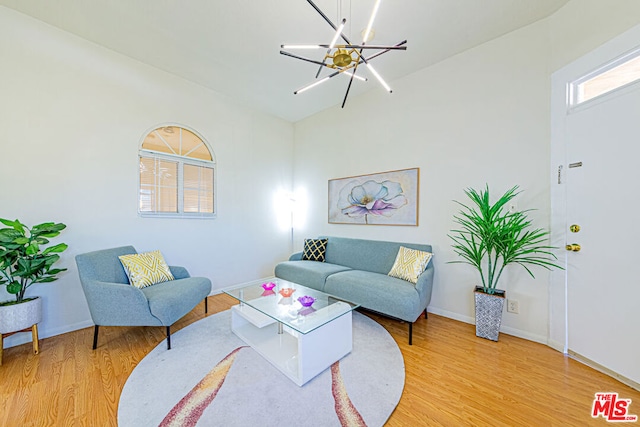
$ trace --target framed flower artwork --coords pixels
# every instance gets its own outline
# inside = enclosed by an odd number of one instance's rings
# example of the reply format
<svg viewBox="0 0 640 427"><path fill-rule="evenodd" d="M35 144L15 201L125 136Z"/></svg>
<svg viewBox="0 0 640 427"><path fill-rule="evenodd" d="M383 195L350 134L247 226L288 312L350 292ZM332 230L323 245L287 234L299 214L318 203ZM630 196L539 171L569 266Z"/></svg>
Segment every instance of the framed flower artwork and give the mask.
<svg viewBox="0 0 640 427"><path fill-rule="evenodd" d="M328 180L328 223L343 224L386 225L397 225L418 226L419 175L419 168L408 169Z"/></svg>

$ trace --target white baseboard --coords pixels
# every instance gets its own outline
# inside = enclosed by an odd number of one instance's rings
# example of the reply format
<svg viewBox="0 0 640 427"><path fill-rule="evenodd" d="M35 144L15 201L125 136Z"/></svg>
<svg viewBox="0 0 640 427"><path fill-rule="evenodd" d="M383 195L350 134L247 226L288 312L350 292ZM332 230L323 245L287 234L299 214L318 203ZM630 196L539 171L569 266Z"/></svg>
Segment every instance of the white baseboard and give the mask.
<svg viewBox="0 0 640 427"><path fill-rule="evenodd" d="M436 307L430 307L426 310L430 313L433 313L437 315L464 322L464 323L475 324L475 319L472 317L462 315L458 313L440 309Z"/></svg>
<svg viewBox="0 0 640 427"><path fill-rule="evenodd" d="M499 332L506 334L547 345L549 345L547 337L529 332L502 325ZM466 323L475 325L475 318L473 317L462 315L461 314L440 309L436 307L429 307L428 312L445 317L460 321ZM557 350L557 348L551 347L553 348Z"/></svg>
<svg viewBox="0 0 640 427"><path fill-rule="evenodd" d="M56 328L38 328L39 340L89 327L94 326L94 324L91 319L73 324L66 325ZM4 348L8 348L32 342L31 332L24 332L8 337L4 339Z"/></svg>
<svg viewBox="0 0 640 427"><path fill-rule="evenodd" d="M565 353L565 347L564 343L559 342L554 340L549 339L547 343L547 345L561 353Z"/></svg>
<svg viewBox="0 0 640 427"><path fill-rule="evenodd" d="M569 349L568 354L571 358L592 368L611 377L636 390L640 391L640 383L633 380L615 372L608 368L595 362L590 359L583 356Z"/></svg>

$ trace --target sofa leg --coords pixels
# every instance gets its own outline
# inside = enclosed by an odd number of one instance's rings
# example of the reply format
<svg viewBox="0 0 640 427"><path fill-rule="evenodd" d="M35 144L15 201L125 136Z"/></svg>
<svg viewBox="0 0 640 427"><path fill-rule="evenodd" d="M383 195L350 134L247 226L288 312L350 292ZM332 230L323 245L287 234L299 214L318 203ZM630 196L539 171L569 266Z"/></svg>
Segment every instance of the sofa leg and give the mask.
<svg viewBox="0 0 640 427"><path fill-rule="evenodd" d="M409 324L409 345L412 345L412 328L413 324L412 322L408 322Z"/></svg>
<svg viewBox="0 0 640 427"><path fill-rule="evenodd" d="M97 348L98 334L99 330L99 326L95 324L94 328L94 332L93 345L92 349L94 350Z"/></svg>
<svg viewBox="0 0 640 427"><path fill-rule="evenodd" d="M170 350L171 348L171 342L170 337L171 339L170 330L170 326L168 326L166 327L167 337L167 349Z"/></svg>
<svg viewBox="0 0 640 427"><path fill-rule="evenodd" d="M205 314L209 313L208 312L208 298L206 297L204 298L205 308Z"/></svg>
<svg viewBox="0 0 640 427"><path fill-rule="evenodd" d="M427 309L425 307L424 314L425 319L429 318L428 317Z"/></svg>

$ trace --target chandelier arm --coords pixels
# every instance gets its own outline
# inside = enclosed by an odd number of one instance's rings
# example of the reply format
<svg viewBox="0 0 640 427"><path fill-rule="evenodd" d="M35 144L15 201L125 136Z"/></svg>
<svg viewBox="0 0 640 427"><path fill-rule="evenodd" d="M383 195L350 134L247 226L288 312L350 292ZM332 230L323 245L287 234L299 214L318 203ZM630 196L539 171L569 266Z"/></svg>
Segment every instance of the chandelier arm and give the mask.
<svg viewBox="0 0 640 427"><path fill-rule="evenodd" d="M328 75L322 79L309 84L295 91L294 90L294 94L298 94L303 92L328 80L338 75L348 71L356 67L356 64L354 64ZM356 75L353 73L350 78L352 78Z"/></svg>
<svg viewBox="0 0 640 427"><path fill-rule="evenodd" d="M355 74L357 71L358 66L360 63L359 61L353 66L354 69L349 80L349 83L343 100L341 108L344 108L348 96L350 91L351 86L355 76Z"/></svg>
<svg viewBox="0 0 640 427"><path fill-rule="evenodd" d="M365 59L368 61L369 61L381 55L390 51L392 49L384 48L386 49L382 51L372 55L369 57ZM401 46L407 43L407 40L405 40L401 42L393 46ZM365 61L360 61L360 63L361 63Z"/></svg>
<svg viewBox="0 0 640 427"><path fill-rule="evenodd" d="M401 44L391 45L359 45L339 44L335 44L332 48L343 49L369 49L380 50L384 49L393 50L405 50L408 48L405 46L401 46ZM305 50L320 49L324 48L329 49L328 54L331 49L333 45L327 44L303 45L282 44L280 49L303 49Z"/></svg>
<svg viewBox="0 0 640 427"><path fill-rule="evenodd" d="M332 67L323 62L314 60L296 55L282 50L281 49L280 54L312 63L332 69ZM383 50L374 54L367 58L360 56L361 59L358 62L358 64L365 63L379 56L392 50L391 47L388 47ZM392 47L397 47L407 43L407 39L401 42Z"/></svg>
<svg viewBox="0 0 640 427"><path fill-rule="evenodd" d="M390 50L406 50L408 47L397 44L395 45L335 45L336 48L355 49L359 49L361 50L366 49L370 49L383 50L381 49ZM327 45L318 45L321 47L325 47Z"/></svg>
<svg viewBox="0 0 640 427"><path fill-rule="evenodd" d="M329 68L333 68L323 62L318 61L307 58L300 56L281 50L280 54L291 57L297 59L303 60L304 61L309 62L322 66Z"/></svg>
<svg viewBox="0 0 640 427"><path fill-rule="evenodd" d="M341 108L344 108L344 106L346 102L355 74L352 74L350 79L349 80L348 86L342 103Z"/></svg>
<svg viewBox="0 0 640 427"><path fill-rule="evenodd" d="M355 76L357 69L361 62L359 59L355 64L354 69L349 82L341 108L343 108L346 103L347 98L350 91L351 86ZM362 58L363 62L365 58L362 55L362 49L363 51L362 47L357 53L358 57Z"/></svg>
<svg viewBox="0 0 640 427"><path fill-rule="evenodd" d="M330 45L326 46L327 50L325 56L322 61L323 65L325 63L326 59L335 45L337 40L343 29L346 23L346 19L344 18L343 18L340 25L336 30L336 34L334 36ZM319 66L315 77L317 79L319 76L323 68L323 66Z"/></svg>

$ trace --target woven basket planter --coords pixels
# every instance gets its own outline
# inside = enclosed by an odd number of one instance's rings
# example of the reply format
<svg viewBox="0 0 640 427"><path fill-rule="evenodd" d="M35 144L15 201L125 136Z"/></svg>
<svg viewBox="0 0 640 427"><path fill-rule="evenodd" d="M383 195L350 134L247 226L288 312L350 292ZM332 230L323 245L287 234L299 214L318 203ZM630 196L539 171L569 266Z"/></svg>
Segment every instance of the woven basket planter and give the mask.
<svg viewBox="0 0 640 427"><path fill-rule="evenodd" d="M496 289L494 294L485 294L482 287L475 287L475 300L476 336L494 341L498 341L503 309L504 306L506 291Z"/></svg>

